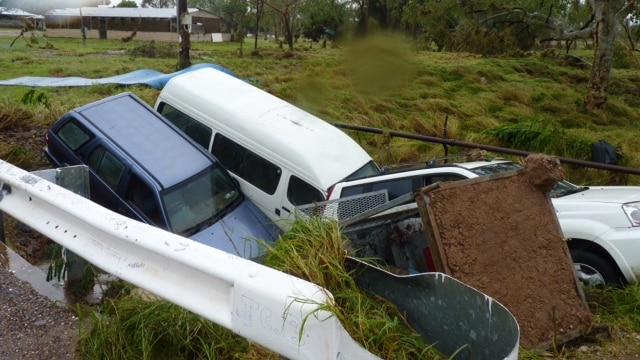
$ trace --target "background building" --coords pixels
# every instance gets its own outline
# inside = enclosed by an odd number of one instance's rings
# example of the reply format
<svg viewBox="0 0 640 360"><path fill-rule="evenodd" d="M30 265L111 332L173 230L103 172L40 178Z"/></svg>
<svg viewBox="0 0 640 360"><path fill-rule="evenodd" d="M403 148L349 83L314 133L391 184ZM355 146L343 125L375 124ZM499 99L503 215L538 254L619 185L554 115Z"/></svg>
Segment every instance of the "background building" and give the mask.
<svg viewBox="0 0 640 360"><path fill-rule="evenodd" d="M48 37L82 37L82 27L86 28L86 38L118 39L131 36L135 31L135 40L178 41L177 20L176 8L126 8L104 7L83 7L81 8L58 9L49 11L44 16ZM190 17L191 41L212 41L213 34L216 34L215 38L219 38L224 29L219 17L208 11L196 8L188 9ZM229 39L228 35L221 38Z"/></svg>

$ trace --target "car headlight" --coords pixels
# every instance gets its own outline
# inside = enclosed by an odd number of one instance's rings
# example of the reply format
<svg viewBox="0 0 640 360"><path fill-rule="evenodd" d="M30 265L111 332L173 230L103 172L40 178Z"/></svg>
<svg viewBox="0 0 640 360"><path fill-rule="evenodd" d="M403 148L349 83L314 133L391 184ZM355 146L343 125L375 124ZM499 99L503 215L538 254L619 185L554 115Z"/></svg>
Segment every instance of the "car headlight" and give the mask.
<svg viewBox="0 0 640 360"><path fill-rule="evenodd" d="M634 227L640 226L640 202L635 202L631 203L627 203L622 205L622 209L623 209L630 222L631 222Z"/></svg>

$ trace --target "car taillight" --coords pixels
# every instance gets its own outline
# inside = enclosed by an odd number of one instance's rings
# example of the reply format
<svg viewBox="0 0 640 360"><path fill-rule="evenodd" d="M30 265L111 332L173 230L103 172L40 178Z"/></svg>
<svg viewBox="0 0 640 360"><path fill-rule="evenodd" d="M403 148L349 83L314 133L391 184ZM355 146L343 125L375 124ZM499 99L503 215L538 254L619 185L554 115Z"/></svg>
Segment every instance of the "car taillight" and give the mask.
<svg viewBox="0 0 640 360"><path fill-rule="evenodd" d="M327 200L331 199L331 195L334 189L335 189L335 185L333 186L332 186L328 189L326 199Z"/></svg>

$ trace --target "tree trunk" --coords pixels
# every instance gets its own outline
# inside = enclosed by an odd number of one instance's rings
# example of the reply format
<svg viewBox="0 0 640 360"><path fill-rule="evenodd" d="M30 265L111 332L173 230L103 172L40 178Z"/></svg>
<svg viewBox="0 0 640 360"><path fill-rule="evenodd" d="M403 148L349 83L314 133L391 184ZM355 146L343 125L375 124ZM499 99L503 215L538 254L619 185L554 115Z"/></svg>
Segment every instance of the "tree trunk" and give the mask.
<svg viewBox="0 0 640 360"><path fill-rule="evenodd" d="M263 12L264 4L264 0L256 0L256 18L254 34L254 50L258 50L258 37L260 20L262 16ZM265 40L266 38L266 31L265 33Z"/></svg>
<svg viewBox="0 0 640 360"><path fill-rule="evenodd" d="M622 27L622 22L633 10L636 6L636 0L591 0L591 4L595 17L595 26L593 30L594 50L594 59L592 67L585 100L585 107L589 110L594 110L601 109L605 106L608 96L608 89L613 59L616 37Z"/></svg>
<svg viewBox="0 0 640 360"><path fill-rule="evenodd" d="M608 96L608 88L611 72L615 42L615 38L618 32L614 23L614 15L605 17L599 17L596 22L594 32L594 59L589 80L585 102L586 108L590 110L602 109L606 103Z"/></svg>
<svg viewBox="0 0 640 360"><path fill-rule="evenodd" d="M288 9L286 9L282 15L283 19L285 34L285 40L287 43L289 50L292 51L294 50L293 33L291 17Z"/></svg>
<svg viewBox="0 0 640 360"><path fill-rule="evenodd" d="M190 57L190 33L188 32L187 25L191 25L183 23L186 14L187 16L188 14L187 4L186 0L178 0L178 4L177 9L179 22L178 22L180 38L180 43L179 60L177 66L177 70L181 70L187 68L191 66Z"/></svg>

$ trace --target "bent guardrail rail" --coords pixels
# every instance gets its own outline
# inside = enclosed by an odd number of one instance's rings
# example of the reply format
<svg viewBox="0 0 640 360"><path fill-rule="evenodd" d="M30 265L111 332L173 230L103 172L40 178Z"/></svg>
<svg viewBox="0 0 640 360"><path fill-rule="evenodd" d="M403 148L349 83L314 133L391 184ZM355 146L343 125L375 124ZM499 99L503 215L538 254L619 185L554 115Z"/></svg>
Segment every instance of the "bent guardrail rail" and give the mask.
<svg viewBox="0 0 640 360"><path fill-rule="evenodd" d="M402 205L415 197L410 193L379 205L380 198L388 199L385 190L296 207L299 215L324 217L328 219L339 220L343 233L349 240L351 250L359 257L371 260L371 263L348 257L346 264L359 288L386 299L395 305L403 314L408 324L429 344L442 353L456 360L502 359L517 360L520 338L520 329L516 318L506 307L482 292L443 273L426 271L427 266L424 250L427 244L418 209L414 200L413 205ZM409 275L400 275L389 272L386 264L396 269L405 268L409 270ZM398 211L390 211L394 207Z"/></svg>
<svg viewBox="0 0 640 360"><path fill-rule="evenodd" d="M330 293L319 286L259 264L221 251L154 227L123 217L63 188L4 161L0 160L0 209L105 271L204 317L248 339L291 359L379 359L363 348L348 335L340 322L327 311L319 310L320 305L332 301Z"/></svg>

